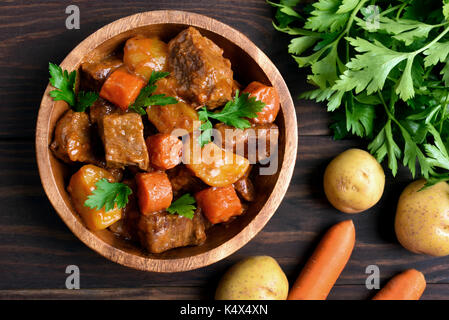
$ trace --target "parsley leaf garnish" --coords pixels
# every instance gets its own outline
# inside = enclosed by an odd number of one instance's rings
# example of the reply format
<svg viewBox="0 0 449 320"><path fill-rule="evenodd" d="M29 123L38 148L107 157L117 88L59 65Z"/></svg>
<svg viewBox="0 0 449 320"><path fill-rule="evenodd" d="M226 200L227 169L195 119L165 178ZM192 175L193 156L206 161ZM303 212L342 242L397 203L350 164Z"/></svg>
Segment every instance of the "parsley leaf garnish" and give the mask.
<svg viewBox="0 0 449 320"><path fill-rule="evenodd" d="M88 198L83 205L92 209L96 208L98 210L102 209L104 206L106 211L114 209L115 204L120 209L125 207L128 202L128 197L133 193L130 187L123 183L114 182L110 182L104 178L95 183L96 188Z"/></svg>
<svg viewBox="0 0 449 320"><path fill-rule="evenodd" d="M177 214L181 216L185 217L189 219L193 219L196 208L197 207L193 204L196 204L195 198L188 193L182 196L172 203L170 207L166 210L171 214Z"/></svg>
<svg viewBox="0 0 449 320"><path fill-rule="evenodd" d="M58 88L49 92L50 96L56 101L64 101L68 103L75 111L79 112L83 112L90 106L98 99L98 94L94 92L84 92L82 91L78 92L78 95L75 94L75 87L77 75L77 71L73 71L69 74L67 70L62 70L62 68L52 63L49 63L50 82L53 87Z"/></svg>
<svg viewBox="0 0 449 320"><path fill-rule="evenodd" d="M294 36L288 47L288 51L301 69L307 68L307 80L316 88L302 94L301 98L324 102L334 121L331 125L336 140L351 136L357 136L369 140L368 149L379 162L386 160L391 171L395 176L401 163L409 169L412 176L419 175L427 179L429 185L442 181L449 181L449 1L413 0L372 1L368 0L317 0L312 5L296 7L297 1L288 2L280 0L280 4L266 1L282 13L276 15L273 24L276 30Z"/></svg>
<svg viewBox="0 0 449 320"><path fill-rule="evenodd" d="M153 95L154 91L158 88L155 84L157 81L168 76L169 72L152 71L150 78L147 85L141 91L133 104L128 108L141 115L146 115L145 107L153 105L158 105L162 106L164 105L175 104L178 102L176 98L168 96L164 94L159 94Z"/></svg>
<svg viewBox="0 0 449 320"><path fill-rule="evenodd" d="M233 100L228 101L221 111L217 112L210 112L205 106L198 111L199 120L203 122L200 128L202 132L199 139L201 147L203 146L211 141L212 128L213 128L212 124L209 119L214 119L227 125L232 126L238 129L242 129L249 128L251 125L247 118L256 118L258 113L264 108L265 103L256 99L255 97L250 97L249 93L242 93L239 97L239 92L237 89Z"/></svg>

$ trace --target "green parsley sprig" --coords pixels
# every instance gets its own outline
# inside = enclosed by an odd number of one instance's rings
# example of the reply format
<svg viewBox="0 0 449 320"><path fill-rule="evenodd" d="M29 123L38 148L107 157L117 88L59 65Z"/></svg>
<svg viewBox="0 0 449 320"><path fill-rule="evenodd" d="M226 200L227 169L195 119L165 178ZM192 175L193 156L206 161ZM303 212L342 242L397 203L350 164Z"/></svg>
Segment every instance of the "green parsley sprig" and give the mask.
<svg viewBox="0 0 449 320"><path fill-rule="evenodd" d="M98 98L98 94L94 92L85 92L81 91L76 94L75 92L75 88L77 76L77 70L68 73L67 69L63 71L61 67L52 63L49 63L50 82L53 87L58 88L49 92L50 96L56 101L64 101L68 103L75 111L79 112L83 112L95 102Z"/></svg>
<svg viewBox="0 0 449 320"><path fill-rule="evenodd" d="M288 50L300 68L309 68L308 81L317 88L305 93L300 97L326 103L328 111L333 113L333 123L334 139L341 139L352 134L369 140L368 150L381 162L387 158L389 167L395 176L400 162L408 167L413 177L417 174L417 162L420 175L427 179L429 185L441 181L449 181L449 0L438 1L434 0L320 0L308 5L299 5L300 0L281 0L280 3L267 2L276 7L274 27L279 31L295 36L291 41Z"/></svg>
<svg viewBox="0 0 449 320"><path fill-rule="evenodd" d="M132 193L132 189L124 183L110 182L104 178L95 183L96 189L90 194L83 205L92 209L100 210L104 207L106 211L113 210L116 204L119 209L126 207L129 197Z"/></svg>
<svg viewBox="0 0 449 320"><path fill-rule="evenodd" d="M249 93L242 93L239 97L239 92L237 89L233 100L228 101L221 111L217 112L210 112L205 106L198 111L199 120L203 123L200 128L201 133L199 140L201 147L210 142L211 140L213 125L209 119L214 119L227 125L232 126L238 129L242 129L249 128L251 125L247 118L256 118L258 113L264 108L265 103L256 99L255 97L250 97Z"/></svg>
<svg viewBox="0 0 449 320"><path fill-rule="evenodd" d="M157 81L168 76L170 72L164 72L152 71L150 78L147 85L141 91L133 104L128 108L141 115L146 115L145 107L153 105L158 105L162 106L164 105L175 104L178 102L176 98L168 96L164 94L159 94L153 95L154 91L158 88L155 84Z"/></svg>
<svg viewBox="0 0 449 320"><path fill-rule="evenodd" d="M171 214L177 214L181 216L185 217L189 219L193 219L196 208L195 204L196 204L195 198L188 193L186 193L171 204L171 206L166 210Z"/></svg>

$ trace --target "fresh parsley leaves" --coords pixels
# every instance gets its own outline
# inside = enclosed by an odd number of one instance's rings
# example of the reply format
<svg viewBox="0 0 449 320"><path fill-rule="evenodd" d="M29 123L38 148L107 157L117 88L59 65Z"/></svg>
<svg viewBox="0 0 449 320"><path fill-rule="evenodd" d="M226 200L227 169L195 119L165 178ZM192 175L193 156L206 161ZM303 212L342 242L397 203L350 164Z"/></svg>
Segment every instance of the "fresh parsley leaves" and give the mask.
<svg viewBox="0 0 449 320"><path fill-rule="evenodd" d="M177 214L181 216L185 217L189 219L193 219L196 208L195 204L196 204L195 198L188 193L182 196L172 203L170 207L166 210L171 214Z"/></svg>
<svg viewBox="0 0 449 320"><path fill-rule="evenodd" d="M130 187L123 183L113 182L109 182L107 179L103 178L96 183L96 188L88 197L84 204L84 206L94 209L100 210L104 207L106 211L113 210L116 204L119 209L126 207L128 201L128 197L133 193Z"/></svg>
<svg viewBox="0 0 449 320"><path fill-rule="evenodd" d="M201 134L199 139L201 147L210 142L211 138L213 125L209 119L213 119L221 122L227 125L232 126L238 129L242 129L249 128L251 125L247 118L256 118L258 113L264 108L265 103L259 100L254 97L250 97L249 93L242 93L239 97L239 92L237 89L233 100L228 101L221 111L217 112L211 112L205 107L201 108L198 113L199 119L202 123L200 128Z"/></svg>
<svg viewBox="0 0 449 320"><path fill-rule="evenodd" d="M426 178L429 185L441 181L449 181L449 73L449 1L411 0L378 1L364 0L319 0L310 5L298 5L298 1L283 1L279 3L267 2L276 8L274 27L279 31L294 36L288 47L288 51L300 68L309 68L307 79L316 88L302 94L301 98L327 103L327 111L332 112L334 139L341 139L353 134L369 141L368 149L380 162L387 160L392 173L396 174L400 163L409 168L413 177L418 174Z"/></svg>
<svg viewBox="0 0 449 320"><path fill-rule="evenodd" d="M145 107L153 105L158 105L162 106L164 105L175 104L178 102L176 98L168 96L164 94L159 94L153 95L154 91L158 88L155 84L157 81L168 76L170 72L164 72L152 71L151 75L147 85L141 91L133 104L128 108L141 115L146 115Z"/></svg>
<svg viewBox="0 0 449 320"><path fill-rule="evenodd" d="M61 67L52 63L49 63L50 82L53 87L58 88L49 92L50 96L56 101L64 101L68 103L75 111L79 112L83 112L95 102L98 98L98 94L94 92L86 92L80 91L77 96L75 92L75 87L77 76L77 72L75 71L68 73L67 69L63 71Z"/></svg>

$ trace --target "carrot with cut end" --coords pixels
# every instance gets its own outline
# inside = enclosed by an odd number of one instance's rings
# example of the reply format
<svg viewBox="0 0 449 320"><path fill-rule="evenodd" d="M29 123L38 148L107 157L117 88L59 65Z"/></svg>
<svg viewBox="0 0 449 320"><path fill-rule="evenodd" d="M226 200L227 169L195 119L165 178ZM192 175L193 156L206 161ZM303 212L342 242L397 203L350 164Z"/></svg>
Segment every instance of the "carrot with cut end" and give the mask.
<svg viewBox="0 0 449 320"><path fill-rule="evenodd" d="M373 300L419 300L423 293L426 287L426 281L424 275L420 272L414 269L409 269L397 275L390 280L373 298Z"/></svg>
<svg viewBox="0 0 449 320"><path fill-rule="evenodd" d="M100 91L100 97L101 97L115 104L125 111L128 109L129 105L133 103L146 83L143 79L136 75L132 74L125 69L121 68L114 71L107 79L103 85Z"/></svg>
<svg viewBox="0 0 449 320"><path fill-rule="evenodd" d="M137 195L140 211L144 215L149 215L155 212L167 209L172 204L173 196L172 187L167 175L165 172L161 172L155 171L156 172L142 173L137 174L135 178L137 187Z"/></svg>
<svg viewBox="0 0 449 320"><path fill-rule="evenodd" d="M242 205L233 186L231 185L224 187L212 187L201 191L195 194L195 198L199 206L208 220L213 224L227 222L231 218L239 215L243 213Z"/></svg>
<svg viewBox="0 0 449 320"><path fill-rule="evenodd" d="M290 291L287 300L325 300L348 261L355 245L355 229L352 220L346 220L335 225L328 230L303 269Z"/></svg>

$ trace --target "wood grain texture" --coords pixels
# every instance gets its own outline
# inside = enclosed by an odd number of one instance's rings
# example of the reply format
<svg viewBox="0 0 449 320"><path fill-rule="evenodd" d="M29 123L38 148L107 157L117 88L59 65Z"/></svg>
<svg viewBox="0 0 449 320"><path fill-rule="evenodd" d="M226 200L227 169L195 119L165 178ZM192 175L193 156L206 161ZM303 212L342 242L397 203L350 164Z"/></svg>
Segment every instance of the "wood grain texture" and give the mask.
<svg viewBox="0 0 449 320"><path fill-rule="evenodd" d="M153 287L149 288L131 288L109 289L84 289L78 290L56 289L32 290L6 290L0 291L0 299L25 300L41 299L50 300L73 300L77 299L90 300L183 300L211 300L211 295L206 290L202 290L196 287ZM327 300L352 300L371 299L377 290L369 290L362 286L356 285L339 285L334 287ZM449 293L449 284L432 284L426 287L426 295L421 300L441 300L446 298Z"/></svg>
<svg viewBox="0 0 449 320"><path fill-rule="evenodd" d="M365 147L365 143L348 140L336 142L327 136L329 119L324 106L296 99L306 87L304 74L300 71L286 51L290 37L274 31L271 25L272 9L261 0L234 1L230 0L210 1L145 0L124 2L116 0L96 1L81 0L76 2L81 11L81 30L65 30L65 8L72 1L0 1L0 98L3 103L0 109L0 257L0 299L17 298L64 298L80 292L65 291L66 265L77 264L81 271L81 287L93 298L131 297L140 299L147 298L150 292L154 298L210 298L221 275L235 262L249 255L270 255L278 260L292 283L325 230L333 224L349 217L337 212L327 203L322 190L321 180L326 164L336 155L347 148L357 146ZM113 263L95 253L76 238L60 219L48 201L41 186L34 155L34 132L38 106L48 80L47 67L48 61L59 63L81 40L100 27L121 17L143 11L172 8L205 14L226 23L242 32L267 54L281 72L294 99L299 122L300 140L295 172L286 196L275 215L260 233L248 244L225 260L202 269L176 274L158 274L133 270ZM394 212L400 192L412 180L406 170L401 169L394 181L388 174L385 194L380 203L368 212L355 216L357 244L351 260L330 295L329 299L364 299L373 296L365 287L365 267L371 263L380 266L381 285L398 272L414 267L423 272L429 284L422 299L449 299L449 258L435 258L409 253L398 244L393 229Z"/></svg>
<svg viewBox="0 0 449 320"><path fill-rule="evenodd" d="M361 144L350 140L335 142L328 137L310 136L301 138L295 172L285 199L276 213L263 230L248 244L225 260L202 269L182 273L164 274L136 271L108 261L85 246L69 231L48 202L42 189L33 156L33 142L0 142L0 181L1 199L0 250L2 258L0 265L0 288L13 290L34 289L64 289L66 275L64 271L67 265L74 264L81 268L81 287L86 289L105 288L180 287L196 287L198 296L203 292L211 295L222 273L238 260L250 255L270 255L277 259L292 283L326 229L338 221L349 218L344 214L339 213L328 204L323 193L320 178L327 162L341 151ZM382 283L406 268L416 268L424 273L429 284L449 284L449 258L435 258L410 253L400 246L395 237L392 223L397 200L402 189L409 180L404 172L402 176L387 185L385 195L379 204L367 212L353 217L356 228L356 246L349 262L336 285L352 285L355 289L354 300L357 292L363 292L366 278L365 269L369 264L377 264L380 268ZM350 289L346 289L342 299L350 295ZM331 293L333 299L338 299L340 295Z"/></svg>

